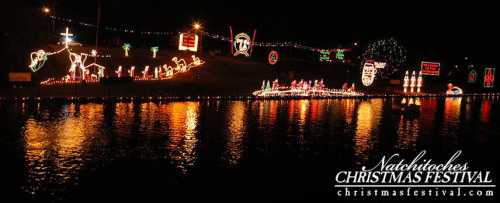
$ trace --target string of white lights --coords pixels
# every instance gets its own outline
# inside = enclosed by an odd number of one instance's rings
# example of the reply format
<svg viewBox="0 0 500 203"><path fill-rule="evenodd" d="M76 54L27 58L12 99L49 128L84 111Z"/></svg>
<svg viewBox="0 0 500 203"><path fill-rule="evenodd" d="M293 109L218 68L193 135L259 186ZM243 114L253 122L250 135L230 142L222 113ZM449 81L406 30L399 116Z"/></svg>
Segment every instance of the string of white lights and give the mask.
<svg viewBox="0 0 500 203"><path fill-rule="evenodd" d="M282 48L292 48L305 50L313 52L317 52L328 51L332 52L340 49L330 49L318 48L307 46L302 43L292 42L257 42L259 41L253 43L253 46L259 47ZM108 31L128 33L131 34L149 35L164 36L168 36L180 34L177 32L170 32L148 31L138 31L131 28L121 28L106 26L103 28ZM82 26L92 28L98 27L95 24L83 22L76 21L72 19L55 16L50 16L51 19L63 22L70 23L75 23ZM202 35L213 39L218 40L226 42L230 42L231 41L230 37L225 36L218 34L211 33L203 30Z"/></svg>

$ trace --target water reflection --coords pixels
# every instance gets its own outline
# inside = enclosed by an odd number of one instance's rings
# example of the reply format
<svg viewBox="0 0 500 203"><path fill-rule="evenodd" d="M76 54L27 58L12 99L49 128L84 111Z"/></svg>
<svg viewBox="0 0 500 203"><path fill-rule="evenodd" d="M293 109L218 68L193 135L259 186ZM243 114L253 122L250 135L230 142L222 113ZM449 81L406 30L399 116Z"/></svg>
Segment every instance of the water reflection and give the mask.
<svg viewBox="0 0 500 203"><path fill-rule="evenodd" d="M202 176L204 169L250 167L264 159L271 161L293 162L295 166L304 168L329 165L336 156L349 164L366 164L372 157L385 153L389 150L410 151L431 146L440 149L455 148L472 143L491 143L499 128L494 125L498 120L499 100L473 99L431 98L422 100L420 116L409 117L388 111L394 101L379 99L358 100L354 99L310 100L231 101L191 102L168 102L164 103L144 102L89 104L68 104L54 105L45 103L33 105L22 103L2 107L13 109L6 117L19 123L12 132L19 133L18 143L23 143L23 168L27 171L22 171L23 189L28 195L46 192L64 193L67 186L77 187L81 174L94 164L105 169L110 162L117 160L144 160L161 163L161 167L167 165L177 170L166 170L175 176L186 177L194 174ZM465 133L474 135L466 137L466 142L455 142ZM0 144L12 145L4 142L9 139L0 139Z"/></svg>
<svg viewBox="0 0 500 203"><path fill-rule="evenodd" d="M27 183L25 187L25 191L33 194L37 193L48 185L57 184L55 185L64 184L73 181L77 176L78 172L88 159L85 155L94 136L99 133L100 124L103 118L103 106L99 104L92 104L84 105L83 109L78 105L71 104L63 107L62 114L55 120L39 120L35 118L29 118L26 122L24 134L25 150L25 159L27 171Z"/></svg>
<svg viewBox="0 0 500 203"><path fill-rule="evenodd" d="M373 100L361 102L358 107L357 116L356 130L354 138L354 153L357 158L364 161L368 160L368 154L374 146L376 140L375 140L373 131L375 131L378 127L381 116L383 103L383 99L373 99Z"/></svg>
<svg viewBox="0 0 500 203"><path fill-rule="evenodd" d="M199 110L199 102L176 102L174 103L167 104L167 108L168 112L164 112L169 115L168 119L169 133L169 141L167 147L169 153L169 157L174 163L176 167L180 169L183 173L187 173L190 167L194 166L196 160L197 152L195 149L199 138L196 137L198 124Z"/></svg>
<svg viewBox="0 0 500 203"><path fill-rule="evenodd" d="M241 101L237 101L229 104L229 110L226 117L228 119L227 130L227 147L226 145L227 151L227 157L229 164L233 166L238 164L241 158L243 151L243 139L246 133L247 116L246 115L246 104Z"/></svg>
<svg viewBox="0 0 500 203"><path fill-rule="evenodd" d="M420 123L418 119L412 117L408 118L403 115L401 115L399 120L398 129L398 148L401 149L407 150L411 150L415 148L417 139L420 133Z"/></svg>
<svg viewBox="0 0 500 203"><path fill-rule="evenodd" d="M444 135L447 142L456 144L457 140L457 134L459 133L461 108L462 98L446 98L445 100L443 118L444 121L443 126L441 131L443 132L442 134Z"/></svg>

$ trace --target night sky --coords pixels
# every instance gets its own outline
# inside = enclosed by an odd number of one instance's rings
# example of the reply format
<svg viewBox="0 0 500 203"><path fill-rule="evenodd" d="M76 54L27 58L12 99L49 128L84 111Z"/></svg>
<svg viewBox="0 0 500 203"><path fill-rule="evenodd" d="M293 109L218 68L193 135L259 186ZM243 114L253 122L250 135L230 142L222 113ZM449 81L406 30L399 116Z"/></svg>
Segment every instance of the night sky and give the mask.
<svg viewBox="0 0 500 203"><path fill-rule="evenodd" d="M294 41L321 48L349 47L354 41L358 41L362 47L375 40L394 36L409 50L409 60L418 61L424 59L457 63L467 56L476 63L485 64L497 64L496 48L498 44L498 26L497 5L471 2L436 3L438 1L419 1L415 3L373 3L345 1L287 1L209 1L197 2L184 0L175 2L169 1L148 0L134 1L102 0L101 25L108 26L133 28L140 31L179 31L197 21L203 22L204 30L228 36L228 26L232 25L235 29L249 31L257 28L257 41ZM2 41L2 49L12 49L13 41L20 41L22 37L34 38L45 31L38 31L41 18L41 7L48 4L58 16L71 18L95 24L97 11L96 0L82 1L56 0L48 1L24 0L13 4L14 9L2 14L6 16L15 16L16 21L7 21ZM32 43L24 45L31 50L37 46Z"/></svg>

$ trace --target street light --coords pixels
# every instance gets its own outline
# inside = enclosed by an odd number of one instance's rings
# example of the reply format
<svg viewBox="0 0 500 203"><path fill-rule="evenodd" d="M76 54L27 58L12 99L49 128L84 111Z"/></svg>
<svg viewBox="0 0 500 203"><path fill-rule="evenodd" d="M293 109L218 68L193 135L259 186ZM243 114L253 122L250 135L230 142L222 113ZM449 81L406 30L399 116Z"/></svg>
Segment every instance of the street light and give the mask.
<svg viewBox="0 0 500 203"><path fill-rule="evenodd" d="M50 8L45 6L45 7L42 8L42 12L46 14L49 14L50 12Z"/></svg>

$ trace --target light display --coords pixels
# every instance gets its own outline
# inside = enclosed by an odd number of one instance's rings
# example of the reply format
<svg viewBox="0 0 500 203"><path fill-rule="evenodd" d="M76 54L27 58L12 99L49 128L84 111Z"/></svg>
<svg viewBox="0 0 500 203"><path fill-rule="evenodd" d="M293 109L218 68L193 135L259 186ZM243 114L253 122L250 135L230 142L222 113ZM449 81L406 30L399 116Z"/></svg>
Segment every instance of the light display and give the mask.
<svg viewBox="0 0 500 203"><path fill-rule="evenodd" d="M279 47L300 49L309 51L314 52L318 52L323 49L307 46L302 42L301 43L295 42L286 41L282 42L257 42L253 40L252 46L265 47ZM128 34L134 34L146 36L173 36L178 34L178 32L152 31L144 31L136 30L129 28L122 28L127 26L114 27L108 26L104 26L103 29L107 31L116 32L120 32ZM55 16L50 16L51 19L67 23L73 23L93 30L97 25L92 23L79 21L78 20L65 17ZM233 43L231 37L227 37L219 34L211 33L202 30L203 35L213 39L231 43L231 48L233 47ZM352 43L356 46L359 45L356 43ZM232 32L229 36L233 36ZM346 48L344 51L348 51Z"/></svg>
<svg viewBox="0 0 500 203"><path fill-rule="evenodd" d="M69 73L60 80L66 82L87 81L91 82L93 81L97 81L104 76L105 67L95 63L93 63L86 65L85 62L89 56L94 57L99 57L96 50L92 50L90 54L84 53L79 54L71 52L69 47L70 37L74 35L70 33L67 27L65 33L61 33L64 37L64 47L57 51L53 52L47 52L43 50L39 50L30 54L31 64L30 62L29 68L34 72L35 72L42 68L44 64L50 55L55 55L61 53L66 50L69 56L69 60L71 64L68 71ZM50 79L45 81L40 84L47 84L60 83L54 79ZM93 67L94 71L90 72Z"/></svg>
<svg viewBox="0 0 500 203"><path fill-rule="evenodd" d="M129 77L134 78L135 74L135 66L133 66L128 70L129 76Z"/></svg>
<svg viewBox="0 0 500 203"><path fill-rule="evenodd" d="M378 69L384 69L386 65L386 63L384 62L379 62L375 61L374 64L375 68Z"/></svg>
<svg viewBox="0 0 500 203"><path fill-rule="evenodd" d="M142 70L143 77L142 78L146 80L149 79L149 74L148 76L149 68L151 66L145 66L145 68L143 72Z"/></svg>
<svg viewBox="0 0 500 203"><path fill-rule="evenodd" d="M179 36L179 44L178 49L182 51L188 51L197 52L198 44L198 35L193 33L181 33Z"/></svg>
<svg viewBox="0 0 500 203"><path fill-rule="evenodd" d="M128 43L124 43L122 47L122 48L124 51L125 58L126 57L130 56L129 55L129 51L131 48L132 47L131 44Z"/></svg>
<svg viewBox="0 0 500 203"><path fill-rule="evenodd" d="M407 89L409 86L409 71L406 71L405 74L403 81L403 88L404 88L403 92L406 93L407 93Z"/></svg>
<svg viewBox="0 0 500 203"><path fill-rule="evenodd" d="M373 83L374 82L377 71L373 63L369 62L365 62L362 72L362 84L365 86L371 86Z"/></svg>
<svg viewBox="0 0 500 203"><path fill-rule="evenodd" d="M154 66L154 70L150 71L151 66L145 66L144 70L140 72L140 76L136 77L135 72L136 67L132 65L128 72L129 76L135 80L157 80L170 79L175 75L179 73L186 72L193 68L198 67L206 63L198 57L192 54L191 59L191 63L187 63L185 59L174 57L170 60L176 64L173 67L167 64L160 66ZM119 66L115 72L117 75L117 77L122 77L123 67ZM153 72L153 75L150 75L150 72Z"/></svg>
<svg viewBox="0 0 500 203"><path fill-rule="evenodd" d="M416 86L416 75L415 71L413 71L410 79L410 93L414 93L414 89Z"/></svg>
<svg viewBox="0 0 500 203"><path fill-rule="evenodd" d="M116 73L118 78L122 77L121 76L123 67L121 66L119 66L117 70L114 72Z"/></svg>
<svg viewBox="0 0 500 203"><path fill-rule="evenodd" d="M157 46L153 47L151 47L150 50L153 54L153 58L156 58L157 54L158 50L159 52L159 47Z"/></svg>
<svg viewBox="0 0 500 203"><path fill-rule="evenodd" d="M387 78L393 74L399 71L399 69L406 61L407 56L406 55L407 51L398 41L393 38L388 38L390 39L385 39L373 42L374 43L369 44L362 57L364 61L371 61L369 60L376 61L385 62L386 64L385 68L377 71L381 78Z"/></svg>
<svg viewBox="0 0 500 203"><path fill-rule="evenodd" d="M318 53L320 53L319 61L322 62L330 62L332 61L330 56L331 52L330 50L322 50Z"/></svg>
<svg viewBox="0 0 500 203"><path fill-rule="evenodd" d="M484 73L483 87L486 88L492 88L494 87L495 77L495 68L485 68Z"/></svg>
<svg viewBox="0 0 500 203"><path fill-rule="evenodd" d="M473 69L469 72L468 77L468 83L476 83L477 79L477 72Z"/></svg>
<svg viewBox="0 0 500 203"><path fill-rule="evenodd" d="M420 71L418 75L417 82L417 86L416 84L417 89L417 93L420 93L421 91L421 87L422 89L423 83L422 72Z"/></svg>
<svg viewBox="0 0 500 203"><path fill-rule="evenodd" d="M342 61L343 61L345 57L344 50L342 49L338 49L336 52L335 57L337 60Z"/></svg>
<svg viewBox="0 0 500 203"><path fill-rule="evenodd" d="M344 90L346 89L330 89L326 88L322 79L320 80L308 81L300 80L300 82L292 81L289 86L280 85L278 80L276 79L271 84L269 80L262 82L261 89L253 92L252 94L257 97L321 97L344 96L361 96L364 94L356 92L352 89Z"/></svg>
<svg viewBox="0 0 500 203"><path fill-rule="evenodd" d="M463 90L460 88L455 86L451 83L450 83L447 85L448 89L446 92L446 95L456 96L457 95L461 95L463 94Z"/></svg>
<svg viewBox="0 0 500 203"><path fill-rule="evenodd" d="M273 50L269 53L268 58L268 62L270 65L274 65L278 62L279 58L279 53L277 51Z"/></svg>
<svg viewBox="0 0 500 203"><path fill-rule="evenodd" d="M421 92L421 88L423 87L423 81L422 74L420 71L417 76L417 74L416 71L413 71L410 78L409 71L406 71L404 76L403 83L403 93L406 94L408 93L408 86L410 89L409 94L417 93L417 94ZM416 92L415 90L416 87Z"/></svg>
<svg viewBox="0 0 500 203"><path fill-rule="evenodd" d="M247 57L251 56L250 55L249 51L250 51L252 43L252 42L251 38L245 33L238 33L234 38L233 47L234 45L234 56L243 55Z"/></svg>
<svg viewBox="0 0 500 203"><path fill-rule="evenodd" d="M31 72L35 72L37 71L43 67L48 58L48 54L43 50L39 50L36 52L31 53L30 58L31 56L31 62L29 66L29 68L33 71Z"/></svg>
<svg viewBox="0 0 500 203"><path fill-rule="evenodd" d="M438 76L439 76L440 72L440 63L435 62L431 62L423 61L421 63L421 71L423 75Z"/></svg>
<svg viewBox="0 0 500 203"><path fill-rule="evenodd" d="M65 49L66 48L70 47L69 46L69 44L72 40L72 38L70 38L74 35L70 33L69 34L69 29L67 26L66 29L65 33L60 33L60 36L61 34L64 38Z"/></svg>

